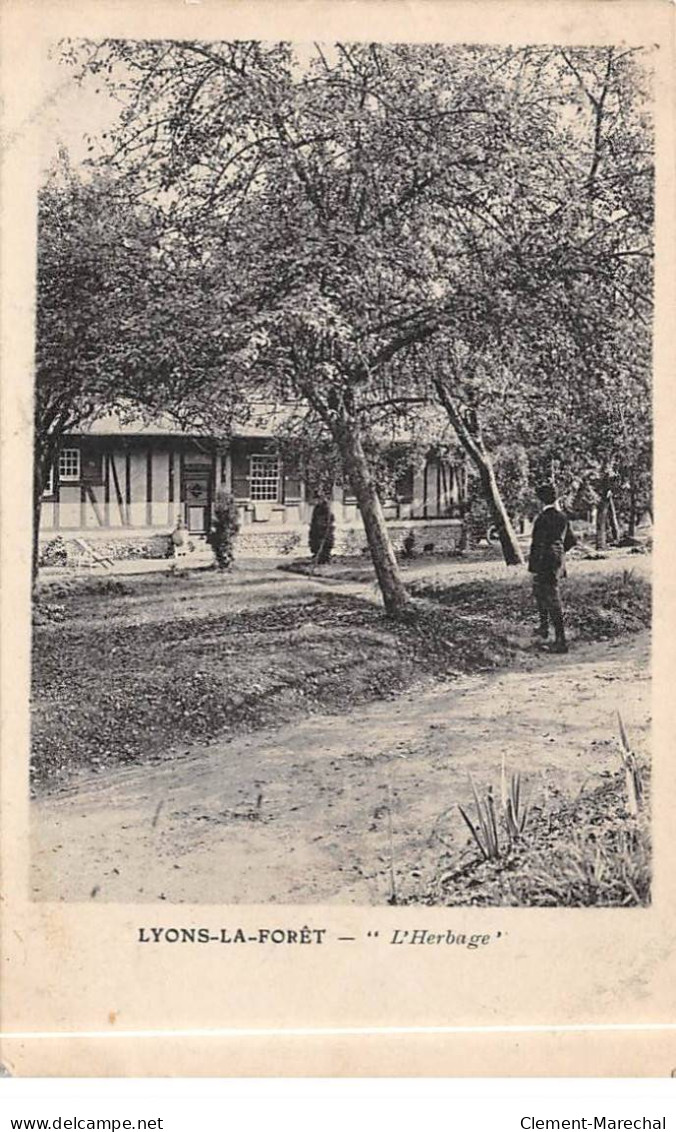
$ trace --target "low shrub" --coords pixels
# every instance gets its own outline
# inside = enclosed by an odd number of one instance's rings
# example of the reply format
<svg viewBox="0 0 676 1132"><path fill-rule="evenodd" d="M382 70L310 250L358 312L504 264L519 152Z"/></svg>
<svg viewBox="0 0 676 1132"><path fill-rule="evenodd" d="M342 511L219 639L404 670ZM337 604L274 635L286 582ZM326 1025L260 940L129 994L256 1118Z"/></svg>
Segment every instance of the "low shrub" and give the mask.
<svg viewBox="0 0 676 1132"><path fill-rule="evenodd" d="M239 520L236 503L233 497L224 490L220 489L216 493L213 505L211 527L207 535L207 541L213 551L218 569L227 571L232 565L234 560L235 544L239 529Z"/></svg>
<svg viewBox="0 0 676 1132"><path fill-rule="evenodd" d="M409 531L402 543L402 548L403 557L409 560L414 558L415 554L415 548L416 540L414 531Z"/></svg>
<svg viewBox="0 0 676 1132"><path fill-rule="evenodd" d="M64 540L61 536L57 536L41 547L39 558L39 566L44 567L65 567L68 562L68 553L66 544Z"/></svg>
<svg viewBox="0 0 676 1132"><path fill-rule="evenodd" d="M315 505L312 513L309 531L309 547L316 565L326 565L330 560L335 542L335 521L330 504L327 500L319 500Z"/></svg>

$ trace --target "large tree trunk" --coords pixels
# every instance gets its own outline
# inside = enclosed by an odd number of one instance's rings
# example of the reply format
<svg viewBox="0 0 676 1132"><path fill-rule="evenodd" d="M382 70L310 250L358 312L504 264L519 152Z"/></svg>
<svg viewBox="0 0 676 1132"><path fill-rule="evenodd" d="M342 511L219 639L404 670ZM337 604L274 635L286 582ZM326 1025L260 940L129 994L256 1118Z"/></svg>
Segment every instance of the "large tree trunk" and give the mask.
<svg viewBox="0 0 676 1132"><path fill-rule="evenodd" d="M636 534L637 518L637 495L634 478L632 474L629 486L629 511L628 534L630 538L634 538Z"/></svg>
<svg viewBox="0 0 676 1132"><path fill-rule="evenodd" d="M614 542L619 541L620 535L620 530L618 516L612 491L609 491L608 496L608 517L611 536Z"/></svg>
<svg viewBox="0 0 676 1132"><path fill-rule="evenodd" d="M33 477L32 533L31 562L31 582L33 595L36 595L39 567L39 532L44 479L40 460L37 456L34 460Z"/></svg>
<svg viewBox="0 0 676 1132"><path fill-rule="evenodd" d="M508 565L520 565L524 563L523 555L514 529L501 496L490 458L486 454L479 460L475 458L475 463L478 469L484 495L489 507L493 521L498 533L505 562Z"/></svg>
<svg viewBox="0 0 676 1132"><path fill-rule="evenodd" d="M45 486L48 481L49 473L54 464L59 445L59 436L55 433L41 435L36 426L34 444L32 518L31 575L33 596L36 597L39 571L39 534L43 494Z"/></svg>
<svg viewBox="0 0 676 1132"><path fill-rule="evenodd" d="M605 550L607 546L607 535L609 504L609 493L602 490L597 508L596 523L596 538L595 543L597 551Z"/></svg>
<svg viewBox="0 0 676 1132"><path fill-rule="evenodd" d="M489 508L493 522L498 532L505 563L509 565L524 565L524 557L513 526L501 496L490 457L484 445L476 414L463 414L441 379L435 379L433 383L441 404L445 410L461 443L477 469L485 498Z"/></svg>
<svg viewBox="0 0 676 1132"><path fill-rule="evenodd" d="M340 450L348 476L359 506L376 575L381 591L386 611L392 617L398 617L408 604L408 595L401 579L398 565L390 539L376 487L356 426L344 421L333 427L334 435Z"/></svg>

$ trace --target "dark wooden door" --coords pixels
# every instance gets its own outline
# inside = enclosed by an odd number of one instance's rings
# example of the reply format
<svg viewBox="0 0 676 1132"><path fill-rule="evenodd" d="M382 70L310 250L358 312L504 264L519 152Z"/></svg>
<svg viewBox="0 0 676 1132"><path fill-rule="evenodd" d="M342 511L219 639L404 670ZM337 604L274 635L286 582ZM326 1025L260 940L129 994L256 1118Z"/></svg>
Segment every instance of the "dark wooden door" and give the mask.
<svg viewBox="0 0 676 1132"><path fill-rule="evenodd" d="M197 534L206 534L210 524L211 496L210 478L209 471L207 469L196 471L186 471L184 479L185 518L186 526L190 533Z"/></svg>

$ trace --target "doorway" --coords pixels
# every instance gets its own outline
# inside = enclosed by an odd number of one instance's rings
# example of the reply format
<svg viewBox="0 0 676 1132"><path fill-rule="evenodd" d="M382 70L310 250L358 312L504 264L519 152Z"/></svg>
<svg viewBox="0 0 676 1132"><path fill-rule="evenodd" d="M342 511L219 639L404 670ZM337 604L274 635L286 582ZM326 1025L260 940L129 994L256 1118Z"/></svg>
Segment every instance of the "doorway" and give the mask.
<svg viewBox="0 0 676 1132"><path fill-rule="evenodd" d="M192 534L206 534L209 529L210 521L211 495L210 474L208 469L191 470L186 469L184 476L185 521L188 531Z"/></svg>

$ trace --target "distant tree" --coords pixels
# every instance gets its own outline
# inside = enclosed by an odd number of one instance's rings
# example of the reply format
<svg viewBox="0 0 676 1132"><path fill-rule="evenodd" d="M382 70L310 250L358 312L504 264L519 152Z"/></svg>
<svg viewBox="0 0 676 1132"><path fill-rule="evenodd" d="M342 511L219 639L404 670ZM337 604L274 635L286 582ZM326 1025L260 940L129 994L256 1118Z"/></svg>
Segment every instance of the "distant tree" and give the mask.
<svg viewBox="0 0 676 1132"><path fill-rule="evenodd" d="M523 555L499 483L490 449L490 443L486 440L482 418L479 390L482 384L480 376L481 366L468 358L462 366L458 364L458 349L448 353L432 370L431 381L437 398L444 409L462 446L470 458L479 479L482 494L488 508L492 524L497 532L506 564L518 565L523 563Z"/></svg>
<svg viewBox="0 0 676 1132"><path fill-rule="evenodd" d="M624 482L628 497L644 495L651 459L651 359L653 176L649 73L639 52L609 48L524 51L521 81L541 94L540 110L526 112L518 123L511 171L498 196L467 204L466 252L461 261L466 287L473 289L475 303L425 344L422 365L429 387L445 409L477 471L508 563L521 560L494 465L495 450L506 442L519 444L527 453L533 478L593 479L599 495L597 542L602 546L613 492Z"/></svg>
<svg viewBox="0 0 676 1132"><path fill-rule="evenodd" d="M523 445L515 442L504 442L497 447L494 454L494 467L501 495L510 514L515 517L523 518L534 508L536 500L531 479L529 456Z"/></svg>
<svg viewBox="0 0 676 1132"><path fill-rule="evenodd" d="M228 570L234 562L236 540L239 530L239 519L236 503L233 497L222 488L216 492L212 508L212 517L210 530L207 534L207 541L213 550L218 570Z"/></svg>
<svg viewBox="0 0 676 1132"><path fill-rule="evenodd" d="M218 351L209 306L202 301L209 281L203 268L179 254L165 236L161 216L148 202L132 202L110 175L76 176L63 155L39 191L34 419L33 574L36 578L38 537L42 497L65 434L81 429L98 416L114 411L135 415L169 412L184 420L209 420L210 427L227 430L235 397L222 382L216 398L207 381Z"/></svg>
<svg viewBox="0 0 676 1132"><path fill-rule="evenodd" d="M531 464L574 492L585 484L593 485L598 499L596 541L600 550L605 545L609 524L616 528L615 499L624 504L630 528L637 510L650 499L652 452L652 354L654 176L652 124L650 118L650 71L637 52L608 48L558 50L562 95L575 110L577 146L568 152L564 194L541 235L551 248L547 276L541 272L523 337L530 337L530 393L524 421Z"/></svg>
<svg viewBox="0 0 676 1132"><path fill-rule="evenodd" d="M102 178L86 183L74 176L63 159L39 194L34 422L35 444L33 510L33 572L36 576L38 533L42 497L64 435L123 402L130 385L118 362L126 331L140 301L139 284L148 269L148 231L138 214L116 201L110 179Z"/></svg>

